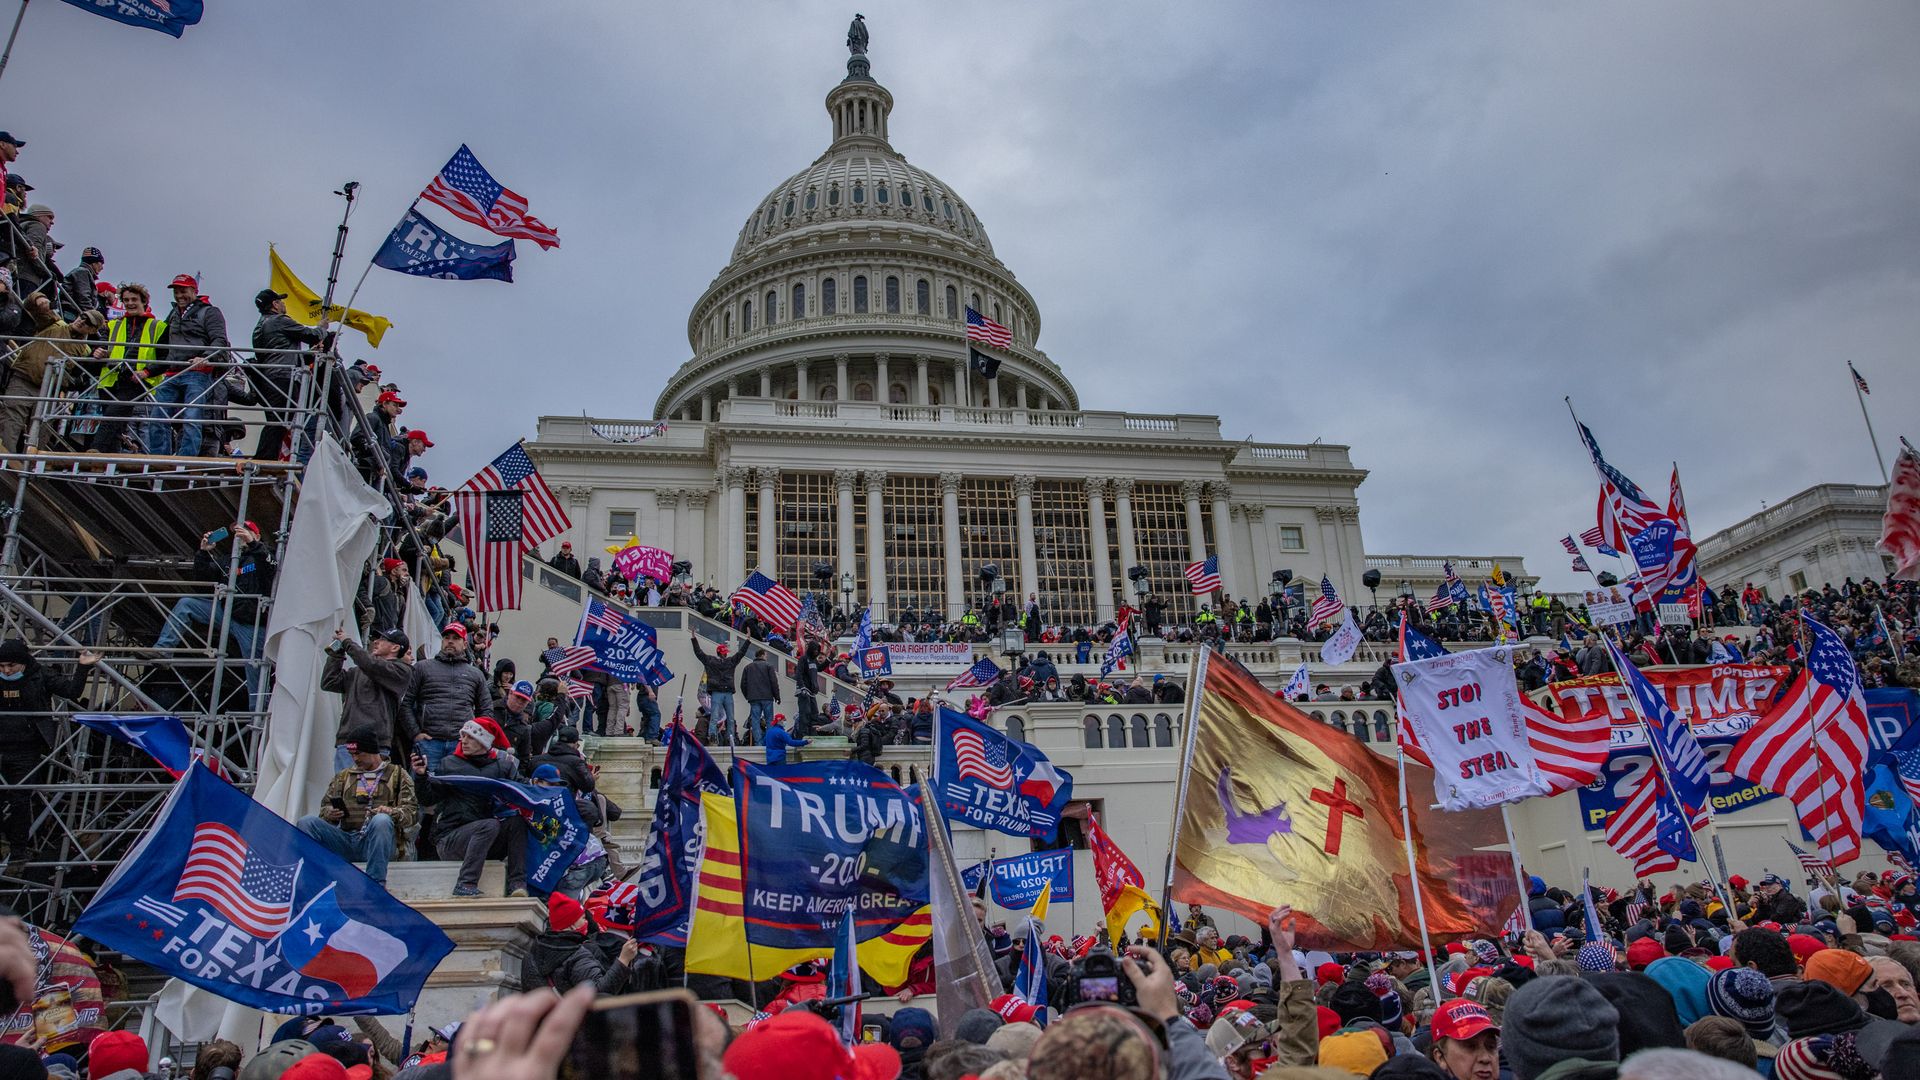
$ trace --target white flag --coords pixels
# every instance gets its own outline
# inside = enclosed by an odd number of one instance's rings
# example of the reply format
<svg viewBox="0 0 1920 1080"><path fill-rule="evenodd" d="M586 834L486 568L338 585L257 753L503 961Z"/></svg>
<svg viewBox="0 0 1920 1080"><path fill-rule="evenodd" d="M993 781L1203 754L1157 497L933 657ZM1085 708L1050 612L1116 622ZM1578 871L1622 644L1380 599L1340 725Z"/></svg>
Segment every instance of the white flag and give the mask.
<svg viewBox="0 0 1920 1080"><path fill-rule="evenodd" d="M1345 613L1344 622L1338 631L1324 643L1321 652L1321 659L1324 664L1333 665L1343 664L1350 661L1364 637L1350 610Z"/></svg>
<svg viewBox="0 0 1920 1080"><path fill-rule="evenodd" d="M1280 696L1285 700L1291 701L1296 700L1298 696L1307 692L1309 688L1309 665L1303 661L1292 675L1282 691Z"/></svg>
<svg viewBox="0 0 1920 1080"><path fill-rule="evenodd" d="M1541 775L1530 742L1527 720L1512 667L1513 648L1505 645L1394 664L1393 669L1399 688L1399 721L1410 726L1421 748L1432 758L1436 801L1446 811L1498 805L1550 792Z"/></svg>

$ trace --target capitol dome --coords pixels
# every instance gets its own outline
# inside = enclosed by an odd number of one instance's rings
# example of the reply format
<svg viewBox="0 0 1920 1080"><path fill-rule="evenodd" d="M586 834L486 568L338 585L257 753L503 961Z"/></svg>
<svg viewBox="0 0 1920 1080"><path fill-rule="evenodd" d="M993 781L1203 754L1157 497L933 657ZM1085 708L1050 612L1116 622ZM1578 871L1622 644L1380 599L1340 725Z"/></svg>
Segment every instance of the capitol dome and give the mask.
<svg viewBox="0 0 1920 1080"><path fill-rule="evenodd" d="M776 186L752 208L736 239L729 261L694 305L687 324L693 355L668 381L655 406L656 419L720 420L725 401L740 398L810 401L866 400L899 404L1077 410L1077 391L1035 343L1041 327L1037 303L997 256L979 215L949 185L906 159L889 141L893 95L870 76L863 40L847 63L847 75L825 96L833 137L818 159ZM992 379L971 368L964 313L969 306L1009 330L1010 345L990 351L999 366Z"/></svg>

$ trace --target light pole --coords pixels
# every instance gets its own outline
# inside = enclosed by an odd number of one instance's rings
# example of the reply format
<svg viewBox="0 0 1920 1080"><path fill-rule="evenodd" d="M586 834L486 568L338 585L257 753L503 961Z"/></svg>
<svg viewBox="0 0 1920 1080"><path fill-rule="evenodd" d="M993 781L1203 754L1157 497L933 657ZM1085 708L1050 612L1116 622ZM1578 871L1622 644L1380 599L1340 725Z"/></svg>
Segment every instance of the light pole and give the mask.
<svg viewBox="0 0 1920 1080"><path fill-rule="evenodd" d="M852 599L855 587L854 575L849 571L841 573L839 585L843 600L842 609L851 619L851 611Z"/></svg>

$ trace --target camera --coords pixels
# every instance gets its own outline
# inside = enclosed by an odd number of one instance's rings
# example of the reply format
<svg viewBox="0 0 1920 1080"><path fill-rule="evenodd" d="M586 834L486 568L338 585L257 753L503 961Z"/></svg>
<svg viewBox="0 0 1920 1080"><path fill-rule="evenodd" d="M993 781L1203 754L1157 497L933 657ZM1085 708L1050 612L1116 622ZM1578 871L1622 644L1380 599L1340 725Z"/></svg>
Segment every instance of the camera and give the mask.
<svg viewBox="0 0 1920 1080"><path fill-rule="evenodd" d="M1137 999L1134 984L1123 971L1116 955L1104 946L1096 946L1084 957L1075 961L1070 969L1065 995L1069 1005L1105 1003L1127 1006L1136 1005Z"/></svg>

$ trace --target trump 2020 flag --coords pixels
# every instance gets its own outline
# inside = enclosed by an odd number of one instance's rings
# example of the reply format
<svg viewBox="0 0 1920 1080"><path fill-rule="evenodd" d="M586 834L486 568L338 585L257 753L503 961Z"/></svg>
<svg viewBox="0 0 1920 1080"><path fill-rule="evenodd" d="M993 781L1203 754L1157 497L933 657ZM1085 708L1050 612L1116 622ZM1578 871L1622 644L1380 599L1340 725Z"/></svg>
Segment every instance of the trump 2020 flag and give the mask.
<svg viewBox="0 0 1920 1080"><path fill-rule="evenodd" d="M853 911L850 907L841 917L839 927L836 932L828 982L828 996L839 998L852 997L864 993L857 955L858 951L857 922ZM857 1041L860 1029L860 1012L856 1002L841 1007L837 1028L843 1042L850 1045Z"/></svg>
<svg viewBox="0 0 1920 1080"><path fill-rule="evenodd" d="M411 208L392 231L373 259L374 265L415 276L459 280L493 279L511 283L516 244L510 239L495 245L476 245L465 242L442 229Z"/></svg>
<svg viewBox="0 0 1920 1080"><path fill-rule="evenodd" d="M657 634L653 627L595 598L588 598L576 636L576 644L593 650L596 656L594 666L623 683L644 683L649 686L662 686L673 677L657 644Z"/></svg>
<svg viewBox="0 0 1920 1080"><path fill-rule="evenodd" d="M203 0L66 0L71 5L130 26L155 30L180 39L186 27L196 25L203 15Z"/></svg>
<svg viewBox="0 0 1920 1080"><path fill-rule="evenodd" d="M432 782L491 796L512 814L517 814L525 823L527 880L530 885L544 891L552 890L586 847L590 833L578 813L571 791L564 787L543 787L477 776L436 775Z"/></svg>
<svg viewBox="0 0 1920 1080"><path fill-rule="evenodd" d="M938 712L934 742L938 749L934 764L934 785L945 813L963 823L1022 837L1051 837L1071 796L1071 775L1054 767L1043 753L1027 743L1016 741L962 713L943 707Z"/></svg>
<svg viewBox="0 0 1920 1080"><path fill-rule="evenodd" d="M634 906L634 937L660 944L685 945L690 910L688 903L704 837L700 798L703 793L731 795L727 777L697 738L681 724L672 724L669 731L664 768L639 876L632 880L639 890Z"/></svg>
<svg viewBox="0 0 1920 1080"><path fill-rule="evenodd" d="M191 768L169 796L153 828L117 867L76 924L75 930L164 972L236 1003L276 1013L397 1014L411 1011L427 977L454 946L445 933L354 867L322 847L202 765Z"/></svg>
<svg viewBox="0 0 1920 1080"><path fill-rule="evenodd" d="M149 753L159 765L177 779L183 775L197 755L190 736L181 720L173 715L124 715L81 713L71 717L86 727Z"/></svg>

